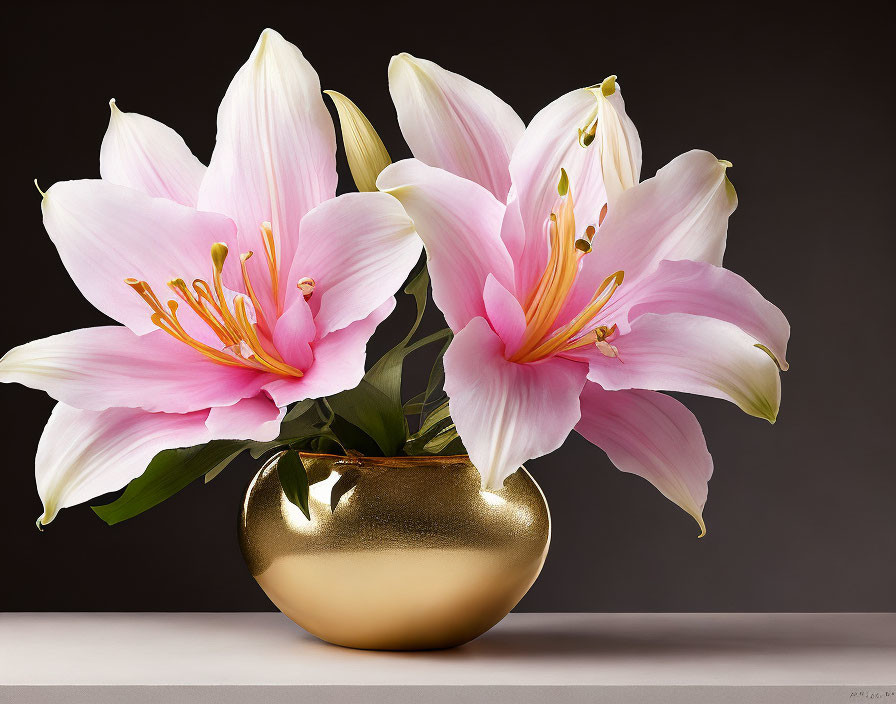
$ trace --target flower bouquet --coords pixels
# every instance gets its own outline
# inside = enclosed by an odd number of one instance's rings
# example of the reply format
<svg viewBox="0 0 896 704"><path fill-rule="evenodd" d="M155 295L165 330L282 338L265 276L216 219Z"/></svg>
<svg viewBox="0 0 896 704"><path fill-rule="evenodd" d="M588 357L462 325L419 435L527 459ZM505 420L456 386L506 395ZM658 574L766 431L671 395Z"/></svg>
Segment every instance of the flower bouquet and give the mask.
<svg viewBox="0 0 896 704"><path fill-rule="evenodd" d="M336 196L336 134L314 70L294 45L267 29L229 86L218 113L216 147L206 168L173 130L146 116L123 112L114 104L100 153L101 179L59 182L41 193L44 224L76 286L97 309L120 324L65 332L16 347L0 360L0 380L42 389L58 401L38 446L35 471L44 527L64 509L124 488L118 499L92 508L109 525L136 516L203 476L208 482L246 451L260 463L243 505L239 537L250 570L277 606L305 628L331 642L370 648L425 648L459 644L489 629L515 605L537 578L548 548L551 522L543 495L521 464L559 448L572 429L605 451L616 468L644 478L693 517L704 535L703 509L713 465L700 426L686 406L662 391L693 393L732 401L750 415L776 421L789 327L786 317L742 278L722 267L728 220L737 203L726 162L703 150L684 153L642 182L640 141L615 76L560 96L525 125L513 109L487 89L431 62L400 53L389 63L389 88L403 135L415 158L393 163L373 126L346 96L327 90L339 115L345 152L358 192ZM366 343L404 290L416 303L416 319L404 339L372 365L366 365ZM414 396L402 392L402 367L406 356L428 345L436 355L427 386ZM423 338L417 334L429 294L448 326Z"/></svg>

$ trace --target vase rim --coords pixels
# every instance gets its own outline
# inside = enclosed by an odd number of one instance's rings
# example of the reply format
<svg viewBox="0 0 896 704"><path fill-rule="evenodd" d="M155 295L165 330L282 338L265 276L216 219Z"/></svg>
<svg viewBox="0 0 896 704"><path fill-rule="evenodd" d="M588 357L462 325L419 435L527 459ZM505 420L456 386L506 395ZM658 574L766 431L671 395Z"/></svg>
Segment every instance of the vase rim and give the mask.
<svg viewBox="0 0 896 704"><path fill-rule="evenodd" d="M344 455L338 455L327 453L306 452L300 451L299 456L318 459L331 459L344 462L348 464L362 464L375 465L388 464L392 465L399 464L411 465L422 464L456 464L460 462L469 462L469 454L445 455L429 455L395 456L388 457L360 455L355 457Z"/></svg>

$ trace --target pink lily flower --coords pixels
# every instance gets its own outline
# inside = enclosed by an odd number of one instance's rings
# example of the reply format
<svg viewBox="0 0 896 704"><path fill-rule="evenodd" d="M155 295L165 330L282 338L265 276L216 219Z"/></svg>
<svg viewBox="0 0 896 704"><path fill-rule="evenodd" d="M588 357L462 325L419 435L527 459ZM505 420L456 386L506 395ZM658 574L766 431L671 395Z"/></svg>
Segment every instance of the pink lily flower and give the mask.
<svg viewBox="0 0 896 704"><path fill-rule="evenodd" d="M784 370L789 325L782 313L739 276L721 267L729 218L737 199L725 172L730 165L701 150L684 153L640 184L641 145L613 76L598 86L570 92L545 107L526 128L513 110L491 92L428 61L401 54L389 66L390 89L403 133L416 158L391 165L380 175L377 187L401 200L424 240L435 300L455 334L444 361L452 419L486 487L497 487L524 462L557 449L573 429L604 450L619 470L640 475L695 518L704 534L703 510L713 466L698 420L681 403L658 390L694 393L732 401L749 414L775 422L780 400L779 366Z"/></svg>
<svg viewBox="0 0 896 704"><path fill-rule="evenodd" d="M0 379L44 390L59 402L45 429L37 454L36 479L44 510L38 525L51 522L59 510L121 487L140 474L158 451L221 439L274 440L287 404L356 387L363 375L367 340L395 305L394 295L418 259L423 246L398 201L383 193L352 193L336 197L335 129L321 96L318 75L297 48L268 28L231 83L219 109L217 143L208 168L202 165L173 130L145 116L120 112L115 104L100 155L101 180L58 182L43 195L44 224L75 284L95 307L122 325L76 330L29 343L9 351L0 362Z"/></svg>

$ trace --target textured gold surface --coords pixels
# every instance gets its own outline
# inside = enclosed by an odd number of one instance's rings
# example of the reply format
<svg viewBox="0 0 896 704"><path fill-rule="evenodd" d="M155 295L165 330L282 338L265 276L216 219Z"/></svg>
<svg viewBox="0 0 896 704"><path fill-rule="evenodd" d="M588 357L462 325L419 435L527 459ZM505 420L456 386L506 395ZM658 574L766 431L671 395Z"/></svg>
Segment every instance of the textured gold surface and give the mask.
<svg viewBox="0 0 896 704"><path fill-rule="evenodd" d="M407 650L451 647L477 637L503 618L527 592L541 570L550 542L550 515L540 488L523 468L508 478L501 491L481 491L479 475L466 456L403 458L351 458L302 453L302 458L310 478L310 521L282 493L274 461L261 469L247 489L240 522L240 544L248 567L268 596L283 613L312 634L332 643L358 648ZM332 487L341 479L340 489L351 486L331 512Z"/></svg>

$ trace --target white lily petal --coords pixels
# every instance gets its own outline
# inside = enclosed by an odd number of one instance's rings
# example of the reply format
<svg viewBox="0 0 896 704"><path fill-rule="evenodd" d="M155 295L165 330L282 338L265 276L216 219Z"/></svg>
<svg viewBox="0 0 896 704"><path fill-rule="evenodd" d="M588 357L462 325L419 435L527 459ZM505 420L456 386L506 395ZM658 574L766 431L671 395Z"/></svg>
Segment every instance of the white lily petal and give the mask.
<svg viewBox="0 0 896 704"><path fill-rule="evenodd" d="M615 80L616 76L611 76L592 90L597 99L597 109L596 142L601 156L601 168L607 199L608 210L612 210L621 193L639 183L642 155L640 138L633 122L626 112L619 85Z"/></svg>
<svg viewBox="0 0 896 704"><path fill-rule="evenodd" d="M105 326L76 330L33 341L12 349L0 359L0 382L21 384L44 391L57 400L78 408L100 410L112 407L138 407L151 412L183 413L219 405L228 405L257 394L262 385L270 381L272 375L245 368L220 365L160 330L139 337L126 327Z"/></svg>
<svg viewBox="0 0 896 704"><path fill-rule="evenodd" d="M198 211L163 198L152 198L141 192L97 179L55 183L45 194L41 205L45 227L71 277L87 300L102 312L132 329L138 335L158 330L150 319L151 309L124 281L128 276L145 281L163 301L169 300L167 282L177 277L187 280L209 277L212 269L211 246L217 242L233 242L236 236L233 222L221 214ZM225 280L236 278L238 270L237 257L230 257L225 266ZM185 305L178 310L187 320L192 313Z"/></svg>
<svg viewBox="0 0 896 704"><path fill-rule="evenodd" d="M162 197L192 207L196 205L199 190L206 168L192 153L184 141L174 130L151 118L135 113L125 113L119 110L114 99L110 101L111 117L100 149L100 172L103 179L112 183L133 188L153 197Z"/></svg>
<svg viewBox="0 0 896 704"><path fill-rule="evenodd" d="M389 67L389 89L397 111L400 128L415 157L425 163L474 181L489 190L502 204L506 200L510 187L508 168L510 157L525 128L523 122L511 107L486 88L458 74L446 70L433 62L403 53L392 58Z"/></svg>
<svg viewBox="0 0 896 704"><path fill-rule="evenodd" d="M337 179L335 155L336 143L334 126L322 98L318 76L298 48L271 29L265 29L249 59L235 75L219 108L217 143L200 191L198 208L227 214L237 223L240 252L259 249L259 228L263 222L270 222L278 254L280 274L285 276L298 248L299 224L306 213L335 194ZM246 262L259 297L271 319L273 300L265 257L257 256ZM285 291L280 287L281 302Z"/></svg>
<svg viewBox="0 0 896 704"><path fill-rule="evenodd" d="M153 457L162 450L196 445L211 440L211 435L205 424L208 411L183 414L150 413L137 409L114 408L103 411L79 410L61 403L54 408L37 448L35 471L38 491L44 506L44 512L38 520L39 525L49 524L61 509L76 505L111 491L117 490L142 474Z"/></svg>

